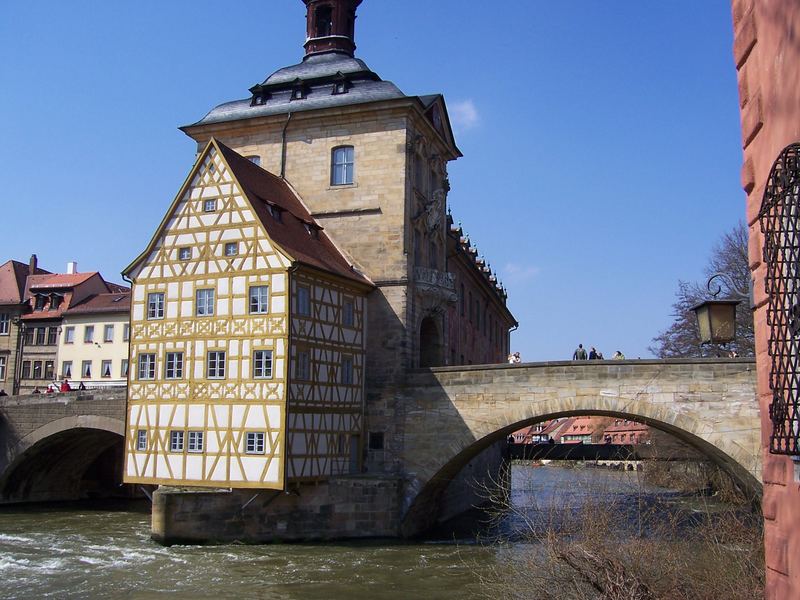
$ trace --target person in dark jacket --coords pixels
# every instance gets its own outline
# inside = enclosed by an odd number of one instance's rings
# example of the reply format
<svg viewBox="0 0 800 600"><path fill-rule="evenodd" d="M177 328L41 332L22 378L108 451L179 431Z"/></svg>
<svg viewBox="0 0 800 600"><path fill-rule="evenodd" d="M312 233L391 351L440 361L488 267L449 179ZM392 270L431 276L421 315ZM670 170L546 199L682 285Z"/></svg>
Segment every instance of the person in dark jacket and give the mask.
<svg viewBox="0 0 800 600"><path fill-rule="evenodd" d="M586 351L580 343L578 347L573 354L573 360L587 360L587 355Z"/></svg>

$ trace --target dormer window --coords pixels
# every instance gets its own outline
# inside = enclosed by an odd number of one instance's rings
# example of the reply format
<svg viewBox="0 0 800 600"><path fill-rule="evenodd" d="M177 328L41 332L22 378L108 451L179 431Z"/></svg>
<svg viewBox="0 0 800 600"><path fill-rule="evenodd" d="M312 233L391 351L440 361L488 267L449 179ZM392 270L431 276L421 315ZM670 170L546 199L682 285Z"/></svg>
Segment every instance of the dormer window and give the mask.
<svg viewBox="0 0 800 600"><path fill-rule="evenodd" d="M38 293L35 297L35 310L44 310L47 302L47 296Z"/></svg>
<svg viewBox="0 0 800 600"><path fill-rule="evenodd" d="M333 12L331 6L322 6L317 9L315 15L315 37L326 37L331 35L333 27L332 20Z"/></svg>
<svg viewBox="0 0 800 600"><path fill-rule="evenodd" d="M301 100L306 98L306 89L302 86L297 86L292 89L291 100Z"/></svg>
<svg viewBox="0 0 800 600"><path fill-rule="evenodd" d="M338 95L347 93L349 89L350 85L347 80L335 81L333 85L332 95Z"/></svg>
<svg viewBox="0 0 800 600"><path fill-rule="evenodd" d="M58 294L53 294L50 299L50 310L57 310L61 303L62 298L63 297Z"/></svg>
<svg viewBox="0 0 800 600"><path fill-rule="evenodd" d="M318 239L318 229L317 227L313 225L308 223L304 223L304 226L308 234L314 239Z"/></svg>
<svg viewBox="0 0 800 600"><path fill-rule="evenodd" d="M251 100L251 106L258 106L266 104L269 98L269 94L264 92L260 92L254 94Z"/></svg>
<svg viewBox="0 0 800 600"><path fill-rule="evenodd" d="M268 204L267 206L270 214L277 222L282 222L282 212L280 208L273 204Z"/></svg>

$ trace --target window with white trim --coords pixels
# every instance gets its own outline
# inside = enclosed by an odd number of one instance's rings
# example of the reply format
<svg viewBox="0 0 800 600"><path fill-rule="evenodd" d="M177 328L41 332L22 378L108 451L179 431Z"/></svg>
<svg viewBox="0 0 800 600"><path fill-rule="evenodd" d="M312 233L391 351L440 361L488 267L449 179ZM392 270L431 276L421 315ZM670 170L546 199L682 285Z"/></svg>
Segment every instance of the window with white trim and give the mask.
<svg viewBox="0 0 800 600"><path fill-rule="evenodd" d="M61 372L62 378L72 378L72 361L62 361L62 368Z"/></svg>
<svg viewBox="0 0 800 600"><path fill-rule="evenodd" d="M122 359L121 362L120 373L120 377L122 378L126 378L128 377L129 369L129 360L127 359Z"/></svg>
<svg viewBox="0 0 800 600"><path fill-rule="evenodd" d="M85 379L91 379L92 375L92 360L83 360L81 368L81 377Z"/></svg>
<svg viewBox="0 0 800 600"><path fill-rule="evenodd" d="M225 378L226 358L226 351L209 351L207 354L207 378L212 379L221 379Z"/></svg>
<svg viewBox="0 0 800 600"><path fill-rule="evenodd" d="M170 452L182 452L184 448L184 431L174 431L170 431Z"/></svg>
<svg viewBox="0 0 800 600"><path fill-rule="evenodd" d="M147 451L147 431L143 429L139 429L141 430L137 430L137 438L136 447L137 451Z"/></svg>
<svg viewBox="0 0 800 600"><path fill-rule="evenodd" d="M164 304L165 296L163 292L148 293L148 300L147 319L162 319L164 316Z"/></svg>
<svg viewBox="0 0 800 600"><path fill-rule="evenodd" d="M112 366L112 360L102 360L101 365L101 377L106 378L111 378L112 374L111 372Z"/></svg>
<svg viewBox="0 0 800 600"><path fill-rule="evenodd" d="M213 212L217 210L217 199L206 199L203 203L203 212Z"/></svg>
<svg viewBox="0 0 800 600"><path fill-rule="evenodd" d="M198 289L196 292L196 316L210 316L214 314L214 289Z"/></svg>
<svg viewBox="0 0 800 600"><path fill-rule="evenodd" d="M253 354L253 378L272 378L273 358L273 354L272 350L255 350Z"/></svg>
<svg viewBox="0 0 800 600"><path fill-rule="evenodd" d="M106 324L104 327L104 342L109 343L113 342L114 334L114 324Z"/></svg>
<svg viewBox="0 0 800 600"><path fill-rule="evenodd" d="M265 454L265 432L246 432L245 452L248 454Z"/></svg>
<svg viewBox="0 0 800 600"><path fill-rule="evenodd" d="M239 252L239 244L236 242L227 242L224 247L224 253L226 257L236 256Z"/></svg>
<svg viewBox="0 0 800 600"><path fill-rule="evenodd" d="M354 180L354 150L353 146L340 146L332 150L331 175L331 185L344 185L353 184Z"/></svg>
<svg viewBox="0 0 800 600"><path fill-rule="evenodd" d="M185 261L191 259L191 247L181 247L178 252L178 256L179 260Z"/></svg>
<svg viewBox="0 0 800 600"><path fill-rule="evenodd" d="M4 381L6 377L7 363L7 357L5 356L0 356L0 381Z"/></svg>
<svg viewBox="0 0 800 600"><path fill-rule="evenodd" d="M264 314L269 312L269 290L268 286L264 285L262 286L251 286L249 289L249 310L250 314Z"/></svg>
<svg viewBox="0 0 800 600"><path fill-rule="evenodd" d="M153 353L144 353L138 355L138 380L151 380L155 379L156 361L156 355Z"/></svg>
<svg viewBox="0 0 800 600"><path fill-rule="evenodd" d="M0 335L9 335L10 314L6 313L0 313Z"/></svg>
<svg viewBox="0 0 800 600"><path fill-rule="evenodd" d="M191 453L202 453L204 448L204 431L188 431L188 438L187 451Z"/></svg>
<svg viewBox="0 0 800 600"><path fill-rule="evenodd" d="M75 335L75 326L67 326L64 331L64 344L73 344Z"/></svg>
<svg viewBox="0 0 800 600"><path fill-rule="evenodd" d="M183 352L167 352L165 359L165 379L179 379L183 378L183 372L184 356Z"/></svg>
<svg viewBox="0 0 800 600"><path fill-rule="evenodd" d="M124 342L128 342L130 338L130 325L128 324L124 324L123 327L123 340Z"/></svg>

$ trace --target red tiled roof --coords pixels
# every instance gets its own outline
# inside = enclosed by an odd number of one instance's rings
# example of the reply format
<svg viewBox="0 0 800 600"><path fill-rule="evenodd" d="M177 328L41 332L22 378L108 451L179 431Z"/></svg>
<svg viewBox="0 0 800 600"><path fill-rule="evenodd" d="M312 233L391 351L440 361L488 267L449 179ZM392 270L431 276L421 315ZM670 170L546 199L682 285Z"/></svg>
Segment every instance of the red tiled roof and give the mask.
<svg viewBox="0 0 800 600"><path fill-rule="evenodd" d="M28 277L28 290L41 289L56 289L73 287L82 283L98 273L96 272L89 272L85 273L63 274L56 274L36 275Z"/></svg>
<svg viewBox="0 0 800 600"><path fill-rule="evenodd" d="M105 293L93 295L85 299L76 305L69 308L62 314L69 315L76 314L129 312L131 296L129 291L126 293Z"/></svg>
<svg viewBox="0 0 800 600"><path fill-rule="evenodd" d="M647 425L637 422L629 421L626 423L614 424L609 426L604 430L606 433L611 432L644 432L649 431L649 427Z"/></svg>
<svg viewBox="0 0 800 600"><path fill-rule="evenodd" d="M263 169L218 141L214 140L271 239L288 252L300 263L324 270L360 283L372 286L371 282L353 269L347 260L315 221L294 191L286 181ZM276 205L282 212L280 222L272 217L269 211L269 204ZM306 225L319 229L317 238L309 234Z"/></svg>
<svg viewBox="0 0 800 600"><path fill-rule="evenodd" d="M29 265L15 260L10 260L0 266L0 304L19 304L24 301L26 281L29 275ZM48 274L49 272L42 269L36 268L36 274Z"/></svg>

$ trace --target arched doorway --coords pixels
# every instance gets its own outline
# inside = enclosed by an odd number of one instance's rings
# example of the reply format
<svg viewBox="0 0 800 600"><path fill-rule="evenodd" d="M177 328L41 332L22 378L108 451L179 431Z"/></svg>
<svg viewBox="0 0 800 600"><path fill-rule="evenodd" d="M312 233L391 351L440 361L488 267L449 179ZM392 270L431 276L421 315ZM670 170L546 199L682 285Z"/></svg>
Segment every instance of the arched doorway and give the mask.
<svg viewBox="0 0 800 600"><path fill-rule="evenodd" d="M433 367L442 365L442 348L443 346L439 327L434 317L425 317L422 321L420 326L419 345L419 367Z"/></svg>

